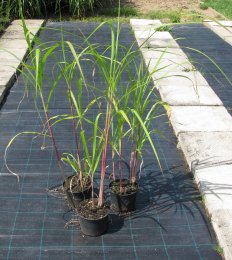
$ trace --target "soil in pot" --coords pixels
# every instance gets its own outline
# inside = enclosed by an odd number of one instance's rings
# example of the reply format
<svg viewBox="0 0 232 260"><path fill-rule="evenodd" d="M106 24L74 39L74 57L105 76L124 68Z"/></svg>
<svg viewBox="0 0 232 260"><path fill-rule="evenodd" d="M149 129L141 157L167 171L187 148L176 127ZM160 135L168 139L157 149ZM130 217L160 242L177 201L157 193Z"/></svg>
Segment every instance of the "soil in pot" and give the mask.
<svg viewBox="0 0 232 260"><path fill-rule="evenodd" d="M136 196L138 191L138 187L137 183L133 183L133 184L127 179L122 179L120 183L120 179L117 179L109 183L111 202L111 208L115 211L122 213L125 213L130 212L135 210L135 208Z"/></svg>
<svg viewBox="0 0 232 260"><path fill-rule="evenodd" d="M99 236L106 232L107 228L108 230L109 220L108 214L109 212L109 205L104 205L103 207L99 208L97 204L97 199L94 199L94 204L91 198L90 200L85 200L79 203L77 211L78 213L80 224L81 229L82 233L88 236Z"/></svg>
<svg viewBox="0 0 232 260"><path fill-rule="evenodd" d="M67 198L67 200L71 208L77 208L78 204L83 200L91 198L92 189L91 180L89 177L90 176L83 176L82 181L82 186L81 184L78 175L74 175L67 177L63 183L63 187ZM70 182L71 184L71 190L70 187Z"/></svg>

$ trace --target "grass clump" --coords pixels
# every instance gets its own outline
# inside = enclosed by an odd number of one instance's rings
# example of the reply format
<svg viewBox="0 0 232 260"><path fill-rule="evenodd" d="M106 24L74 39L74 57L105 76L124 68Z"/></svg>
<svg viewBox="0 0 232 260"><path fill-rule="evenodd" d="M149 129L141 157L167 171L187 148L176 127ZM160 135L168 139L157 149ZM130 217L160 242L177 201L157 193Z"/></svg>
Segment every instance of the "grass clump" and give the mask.
<svg viewBox="0 0 232 260"><path fill-rule="evenodd" d="M156 31L160 31L160 32L164 31L171 32L172 28L172 26L168 24L164 24L156 28Z"/></svg>
<svg viewBox="0 0 232 260"><path fill-rule="evenodd" d="M224 255L224 251L222 247L218 245L217 244L214 248L215 251L221 256L223 256Z"/></svg>
<svg viewBox="0 0 232 260"><path fill-rule="evenodd" d="M1 35L3 31L9 23L10 22L9 13L9 9L7 8L4 9L3 2L4 1L0 2L0 35Z"/></svg>
<svg viewBox="0 0 232 260"><path fill-rule="evenodd" d="M179 10L172 10L168 11L164 10L155 10L148 13L149 18L154 19L168 19L170 23L180 23L181 21L181 11Z"/></svg>
<svg viewBox="0 0 232 260"><path fill-rule="evenodd" d="M138 10L133 7L129 6L123 6L120 8L120 16L123 17L128 17L135 16L139 16ZM114 17L118 17L119 11L119 9L116 7L112 7L110 8L106 8L100 11L99 10L99 15Z"/></svg>
<svg viewBox="0 0 232 260"><path fill-rule="evenodd" d="M164 22L167 23L172 23L191 22L202 22L203 17L202 16L200 13L194 10L188 11L179 9L177 10L168 10L170 11L162 10L157 10L148 12L146 18L155 19L159 19Z"/></svg>
<svg viewBox="0 0 232 260"><path fill-rule="evenodd" d="M200 9L203 10L207 10L209 7L206 3L202 2L204 3L200 3Z"/></svg>
<svg viewBox="0 0 232 260"><path fill-rule="evenodd" d="M10 20L8 17L1 17L0 20L0 35L1 35L8 24L9 24Z"/></svg>
<svg viewBox="0 0 232 260"><path fill-rule="evenodd" d="M192 12L186 12L182 14L182 17L181 21L184 22L192 22L201 23L203 21L204 17L202 14L194 10L190 11Z"/></svg>
<svg viewBox="0 0 232 260"><path fill-rule="evenodd" d="M231 0L204 0L203 5L206 6L211 7L220 13L221 13L227 17L231 19L232 19L232 4Z"/></svg>
<svg viewBox="0 0 232 260"><path fill-rule="evenodd" d="M54 1L46 0L7 0L2 0L0 5L3 11L8 13L9 17L13 19L20 17L20 6L21 6L23 14L25 18L43 18L49 16L57 15L61 13L62 14L68 14L72 16L75 15L79 17L79 18L83 17L89 13L93 11L93 10L97 5L95 0L52 0Z"/></svg>

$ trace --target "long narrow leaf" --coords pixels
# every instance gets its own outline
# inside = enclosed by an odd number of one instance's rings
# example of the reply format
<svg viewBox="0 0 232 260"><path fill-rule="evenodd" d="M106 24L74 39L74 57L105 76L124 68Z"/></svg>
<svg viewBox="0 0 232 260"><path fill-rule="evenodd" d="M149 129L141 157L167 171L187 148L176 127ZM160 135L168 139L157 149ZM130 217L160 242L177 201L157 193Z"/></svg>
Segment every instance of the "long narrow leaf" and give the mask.
<svg viewBox="0 0 232 260"><path fill-rule="evenodd" d="M140 123L141 127L142 127L145 134L148 140L149 141L153 151L158 163L161 170L162 172L162 167L160 163L159 157L156 150L152 140L149 133L148 128L147 130L146 126L143 121L139 114L133 109L131 109L132 112L136 117Z"/></svg>

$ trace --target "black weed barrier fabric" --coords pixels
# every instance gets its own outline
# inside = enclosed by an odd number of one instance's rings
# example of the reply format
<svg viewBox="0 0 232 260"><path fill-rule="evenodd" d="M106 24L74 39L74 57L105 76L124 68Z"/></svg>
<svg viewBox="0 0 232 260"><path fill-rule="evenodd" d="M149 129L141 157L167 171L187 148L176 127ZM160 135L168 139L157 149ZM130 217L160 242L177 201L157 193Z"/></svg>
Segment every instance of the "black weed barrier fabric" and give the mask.
<svg viewBox="0 0 232 260"><path fill-rule="evenodd" d="M207 81L210 86L221 100L228 111L232 116L232 58L232 46L223 40L210 29L201 24L186 24L184 25L175 25L172 29L171 33L183 50L187 55L198 71L200 71Z"/></svg>
<svg viewBox="0 0 232 260"><path fill-rule="evenodd" d="M4 163L4 153L7 142L17 133L24 131L39 131L43 129L38 112L43 116L40 103L36 112L30 93L23 100L24 86L23 80L20 75L0 111L0 238L0 259L7 259L100 259L139 259L143 260L166 259L190 260L203 259L220 259L215 250L216 239L201 202L201 198L195 185L191 174L187 168L180 152L176 147L177 141L169 124L167 117L159 117L154 122L154 128L161 130L164 136L155 135L154 140L164 171L162 175L149 144L145 145L144 150L145 157L139 181L140 189L136 204L136 210L132 215L120 216L112 212L110 216L111 222L107 233L99 237L91 237L83 236L78 226L75 213L68 208L64 196L53 188L61 185L62 181L50 142L46 141L46 149L43 149L43 138L38 136L22 135L17 138L9 150L7 156L8 167L19 174L19 183L15 176L9 173ZM63 28L65 32L65 39L79 45L83 40L80 30L86 35L90 34L97 25L96 23L82 23L63 23ZM70 122L63 122L55 127L54 134L61 152L69 150L76 151ZM66 92L65 85L61 81L53 97L49 109L50 115L69 113L69 106L65 98ZM58 41L60 37L60 23L48 23L40 35L40 41L45 42ZM122 44L129 45L135 40L129 25L123 25L120 40ZM96 43L106 44L110 38L110 31L104 26L92 39ZM86 66L85 71L89 76L88 80L93 81L91 67ZM103 84L96 71L94 78L95 84ZM123 146L125 160L129 155L129 147ZM93 106L88 115L94 118L97 110ZM73 218L74 226L64 226ZM110 166L107 170L106 185L110 174ZM125 86L128 79L126 75L123 79ZM66 59L73 59L69 52ZM71 170L67 167L66 174L70 174ZM58 48L56 56L62 55ZM105 196L109 199L107 187ZM47 67L54 65L52 60ZM104 103L101 110L104 114ZM87 101L83 100L83 108ZM124 172L128 166L124 164Z"/></svg>

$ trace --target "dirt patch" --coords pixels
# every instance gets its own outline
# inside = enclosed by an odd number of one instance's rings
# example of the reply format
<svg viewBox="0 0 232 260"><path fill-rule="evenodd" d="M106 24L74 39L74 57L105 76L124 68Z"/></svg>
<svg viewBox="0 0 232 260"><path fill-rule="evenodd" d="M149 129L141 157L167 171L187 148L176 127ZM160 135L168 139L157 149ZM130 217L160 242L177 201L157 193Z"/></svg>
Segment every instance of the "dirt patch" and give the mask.
<svg viewBox="0 0 232 260"><path fill-rule="evenodd" d="M201 14L207 17L215 18L219 18L220 14L211 8L209 8L206 10L202 10L200 7L201 0L161 0L163 1L157 0L126 0L121 4L132 6L136 8L140 13L145 14L149 13L150 11L161 10L170 11L175 10L179 10L185 12L193 12Z"/></svg>
<svg viewBox="0 0 232 260"><path fill-rule="evenodd" d="M152 10L160 10L162 9L167 10L172 9L170 10L177 9L194 10L199 9L199 1L197 0L171 0L173 1L167 0L161 0L163 1L157 0L131 0L126 2L131 5L132 5L137 8L142 12L144 13L148 12Z"/></svg>

